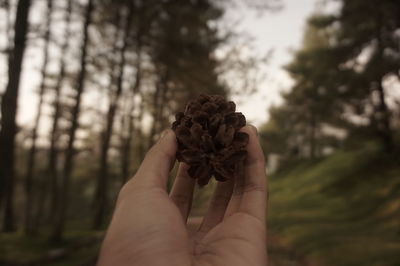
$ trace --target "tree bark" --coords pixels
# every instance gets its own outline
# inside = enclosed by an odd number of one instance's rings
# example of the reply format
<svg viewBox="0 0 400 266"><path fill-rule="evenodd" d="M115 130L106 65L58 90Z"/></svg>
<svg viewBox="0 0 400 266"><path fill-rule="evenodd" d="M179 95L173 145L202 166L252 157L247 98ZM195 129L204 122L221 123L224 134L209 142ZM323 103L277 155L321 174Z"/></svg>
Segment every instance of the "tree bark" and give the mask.
<svg viewBox="0 0 400 266"><path fill-rule="evenodd" d="M141 99L140 105L137 107L139 107L137 120L135 126L137 129L137 139L140 140L144 140L145 135L142 129L142 125L143 117L145 109L145 103L143 95L143 93L139 92L142 98ZM145 141L141 141L138 143L139 155L139 159L140 161L144 159L146 151L146 143Z"/></svg>
<svg viewBox="0 0 400 266"><path fill-rule="evenodd" d="M123 89L123 85L126 61L126 51L129 45L129 41L131 28L131 23L133 18L134 6L130 1L128 14L126 18L123 39L123 44L120 50L120 54L119 70L117 81L115 94L111 97L108 109L105 128L102 135L102 139L100 159L100 166L98 176L95 198L94 204L95 206L95 211L93 223L94 229L100 229L103 224L108 204L108 195L107 191L108 183L108 153L113 132L114 118L117 111L119 99Z"/></svg>
<svg viewBox="0 0 400 266"><path fill-rule="evenodd" d="M129 107L127 113L123 115L121 122L122 132L120 141L121 167L121 185L124 185L129 175L131 156L132 141L134 128L134 117L132 113L134 105L133 101L135 93L128 101ZM126 121L128 125L125 125Z"/></svg>
<svg viewBox="0 0 400 266"><path fill-rule="evenodd" d="M17 131L16 119L17 107L17 103L22 64L26 45L26 37L28 30L28 22L31 0L18 0L15 28L15 33L13 51L10 58L8 71L9 75L8 84L2 97L1 114L0 149L0 198L4 196L4 212L3 231L11 231L15 230L14 221L13 202L14 194L15 172L15 138Z"/></svg>
<svg viewBox="0 0 400 266"><path fill-rule="evenodd" d="M121 153L121 182L123 186L125 184L130 174L129 171L129 167L131 159L131 151L133 135L135 130L135 118L133 114L135 105L133 101L135 96L140 93L140 89L142 76L141 62L142 58L141 56L142 42L141 43L142 34L139 29L136 36L136 53L137 57L136 66L136 71L135 82L132 88L133 97L131 99L127 117L128 117L128 127L126 136L122 134L121 144L122 142ZM138 119L141 119L143 114L143 110L139 110ZM144 101L142 100L139 108L141 109ZM142 139L139 136L138 139ZM141 143L138 145L142 145Z"/></svg>
<svg viewBox="0 0 400 266"><path fill-rule="evenodd" d="M158 119L159 107L159 102L161 91L161 87L159 83L159 81L155 88L155 91L153 97L153 119L151 128L148 141L148 147L146 148L150 148L153 145L155 141L154 139L156 134L157 128Z"/></svg>
<svg viewBox="0 0 400 266"><path fill-rule="evenodd" d="M7 43L6 49L8 64L8 65L12 64L10 62L11 57L12 45L12 27L11 12L11 8L10 1L8 0L6 0L4 3L6 11L6 25Z"/></svg>
<svg viewBox="0 0 400 266"><path fill-rule="evenodd" d="M390 123L390 116L385 97L385 94L384 89L382 84L383 80L383 76L378 82L378 88L377 88L379 95L379 101L378 110L382 117L380 119L380 133L384 146L387 151L389 151L393 150L393 138Z"/></svg>
<svg viewBox="0 0 400 266"><path fill-rule="evenodd" d="M50 197L49 203L49 211L47 219L52 221L56 214L59 191L58 182L58 173L57 169L59 152L57 142L60 134L59 131L59 122L62 115L61 108L61 91L66 74L67 54L70 45L69 40L71 36L71 17L73 0L68 0L65 16L65 28L63 44L61 46L60 68L59 71L54 89L55 98L52 105L54 110L50 136L50 147L48 153L48 161L47 163L45 186L49 188L48 193L46 188L41 194L38 205L39 205L35 220L37 222L44 217L44 207L48 197Z"/></svg>
<svg viewBox="0 0 400 266"><path fill-rule="evenodd" d="M316 155L316 133L317 127L316 118L314 113L313 110L310 110L310 149L310 153L309 155L311 159L315 159Z"/></svg>
<svg viewBox="0 0 400 266"><path fill-rule="evenodd" d="M388 152L392 151L394 147L393 137L390 124L390 112L387 106L384 88L383 87L383 81L385 73L383 72L384 64L384 47L382 35L383 34L383 30L382 26L383 22L383 16L382 11L380 11L376 20L376 32L377 44L378 62L379 68L376 83L377 81L377 89L379 97L379 101L377 109L378 111L378 130L385 148Z"/></svg>
<svg viewBox="0 0 400 266"><path fill-rule="evenodd" d="M92 15L94 7L93 0L89 0L85 10L85 19L83 27L83 39L81 48L80 69L76 84L76 90L75 103L72 110L72 117L68 135L69 137L67 147L65 153L65 157L64 166L62 174L61 187L59 202L52 230L51 239L55 241L61 240L64 229L66 216L68 205L70 178L73 167L73 160L75 153L74 144L77 130L79 126L79 117L81 104L81 100L85 85L88 49L89 43L89 28L92 22Z"/></svg>
<svg viewBox="0 0 400 266"><path fill-rule="evenodd" d="M155 140L155 136L159 133L161 125L161 121L165 103L166 99L166 95L168 86L167 83L169 76L168 69L166 69L164 73L163 71L160 75L159 81L157 82L156 89L153 100L154 109L153 114L153 121L151 130L149 138L149 143L148 148L149 148L154 144Z"/></svg>
<svg viewBox="0 0 400 266"><path fill-rule="evenodd" d="M32 220L33 208L34 208L33 199L33 193L32 188L34 176L36 154L37 148L37 144L38 130L40 126L40 122L42 113L43 100L46 88L47 70L48 63L49 59L49 47L51 36L52 11L53 7L52 0L47 0L46 28L44 38L44 44L43 51L44 57L41 70L41 79L39 93L39 100L37 108L37 113L36 115L32 132L31 146L28 155L27 170L25 180L25 192L26 194L25 211L24 230L25 234L32 234L34 230L34 224Z"/></svg>

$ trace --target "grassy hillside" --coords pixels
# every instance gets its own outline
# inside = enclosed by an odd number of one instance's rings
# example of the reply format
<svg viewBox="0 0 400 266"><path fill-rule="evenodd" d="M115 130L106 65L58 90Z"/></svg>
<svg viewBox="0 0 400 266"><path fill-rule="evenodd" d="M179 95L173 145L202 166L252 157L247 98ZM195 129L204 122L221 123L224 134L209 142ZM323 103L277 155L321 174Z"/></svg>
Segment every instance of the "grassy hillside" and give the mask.
<svg viewBox="0 0 400 266"><path fill-rule="evenodd" d="M27 237L19 233L0 234L0 265L9 266L40 266L44 265L49 266L65 266L70 265L83 266L94 265L96 261L99 248L103 233L90 231L71 231L66 234L66 240L57 244L48 242L46 237Z"/></svg>
<svg viewBox="0 0 400 266"><path fill-rule="evenodd" d="M287 165L284 170L270 177L269 230L284 237L301 253L317 261L320 265L335 266L400 266L400 164L395 155L389 156L381 153L378 146L371 144L358 151L344 151L338 152L322 160L312 162L308 161L293 162Z"/></svg>

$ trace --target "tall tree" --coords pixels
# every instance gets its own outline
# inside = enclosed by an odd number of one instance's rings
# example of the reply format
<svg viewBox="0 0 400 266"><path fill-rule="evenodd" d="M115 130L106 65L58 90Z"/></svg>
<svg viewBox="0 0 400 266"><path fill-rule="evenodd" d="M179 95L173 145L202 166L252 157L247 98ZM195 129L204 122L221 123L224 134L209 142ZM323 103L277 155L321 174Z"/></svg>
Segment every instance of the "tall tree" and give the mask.
<svg viewBox="0 0 400 266"><path fill-rule="evenodd" d="M50 179L46 181L45 184L50 184L50 207L49 218L54 218L56 214L56 211L59 194L58 179L58 171L57 167L59 160L59 147L57 143L59 139L60 133L59 125L62 114L62 105L61 101L62 89L67 73L67 54L70 46L71 30L71 20L73 5L73 0L67 0L67 6L64 17L65 28L62 45L60 50L61 54L59 63L60 67L54 89L53 112L52 122L50 136L50 146L48 154L46 177ZM41 211L45 198L43 198L43 202L39 202L38 218L42 216L43 211Z"/></svg>
<svg viewBox="0 0 400 266"><path fill-rule="evenodd" d="M45 25L44 41L43 52L43 60L41 70L41 80L39 90L39 99L37 107L37 113L34 122L33 128L31 134L31 146L29 150L28 156L27 169L25 180L25 191L26 195L25 210L25 215L24 230L26 234L30 234L33 232L33 228L32 215L34 207L33 203L33 199L32 182L33 184L35 166L37 146L38 130L39 130L42 113L42 107L46 89L47 85L47 77L49 57L49 51L51 36L52 13L53 11L53 0L47 0L47 9L45 19L46 20Z"/></svg>
<svg viewBox="0 0 400 266"><path fill-rule="evenodd" d="M290 92L284 95L285 105L271 113L271 124L267 127L270 135L286 135L286 146L292 146L297 154L304 154L306 150L311 157L315 156L321 143L335 144L332 139L322 134L324 127L329 126L346 133L350 141L355 134L358 143L360 131L366 137L380 139L387 151L393 150L394 144L391 121L391 111L387 103L386 94L390 87L384 88L384 82L388 76L396 76L400 67L398 41L396 34L399 28L398 19L399 6L396 1L390 0L379 1L375 0L343 0L338 14L315 14L309 19L304 37L303 47L295 53L294 61L286 67L295 82ZM281 120L284 115L289 118Z"/></svg>
<svg viewBox="0 0 400 266"><path fill-rule="evenodd" d="M292 113L291 118L277 124L290 123L284 128L291 128L291 138L292 146L296 146L300 154L304 155L311 158L315 158L318 143L317 136L322 123L327 121L329 117L334 111L334 109L330 102L332 96L329 90L334 84L328 83L328 78L329 68L332 61L324 55L324 61L320 62L321 54L326 53L326 50L329 46L329 34L309 24L308 23L304 35L303 46L295 55L293 62L286 67L289 73L295 82L291 92L284 95L287 106L282 110L285 114L289 108ZM277 111L270 113L278 118L280 115Z"/></svg>
<svg viewBox="0 0 400 266"><path fill-rule="evenodd" d="M211 93L226 94L225 89L218 80L217 69L218 63L213 54L220 43L216 28L210 27L210 22L219 19L223 12L213 1L203 0L190 2L182 0L176 1L164 1L161 10L164 16L159 16L155 23L150 54L156 73L156 81L154 90L152 111L153 117L150 139L150 145L154 140L154 136L158 134L167 123L170 118L165 111L168 106L172 112L183 107L180 103L200 93Z"/></svg>
<svg viewBox="0 0 400 266"><path fill-rule="evenodd" d="M5 0L1 2L0 3L0 7L5 9L6 16L5 21L6 19L5 31L5 35L6 33L7 40L5 48L5 52L7 57L8 63L9 66L10 64L9 59L10 61L11 57L10 55L12 48L12 32L11 5L10 0Z"/></svg>
<svg viewBox="0 0 400 266"><path fill-rule="evenodd" d="M376 45L376 58L375 60L377 69L374 76L376 84L376 88L372 88L378 92L379 97L379 101L376 108L378 115L375 117L379 124L378 126L378 130L385 145L387 150L391 150L393 147L393 136L391 126L390 118L391 114L387 104L386 93L383 86L384 78L387 73L385 70L385 58L384 54L385 44L385 31L386 31L384 23L385 13L383 9L380 5L377 6L373 5L378 11L375 16L375 36L377 44Z"/></svg>
<svg viewBox="0 0 400 266"><path fill-rule="evenodd" d="M83 37L81 49L80 66L80 70L76 82L76 89L75 102L73 108L72 107L71 122L68 134L68 142L65 154L64 169L63 167L60 196L58 201L57 212L55 217L51 237L53 241L61 240L64 229L69 197L69 190L71 173L73 168L73 161L75 153L75 149L74 144L75 144L76 132L79 126L79 118L81 105L82 95L84 91L85 85L88 51L90 37L89 32L89 28L92 22L92 15L94 8L94 0L89 0L85 9L84 22L82 31L83 33Z"/></svg>
<svg viewBox="0 0 400 266"><path fill-rule="evenodd" d="M383 84L385 79L390 75L398 75L399 63L396 59L399 55L398 46L398 42L396 38L399 5L398 1L392 0L370 0L366 1L358 0L342 0L342 5L340 9L339 15L326 15L315 18L313 24L321 28L339 27L332 39L335 44L332 48L338 55L337 67L340 67L338 73L340 75L343 71L354 70L353 81L347 80L348 83L352 82L351 97L359 102L364 102L363 110L364 114L369 115L370 125L381 139L384 146L388 151L392 149L394 145L391 124L391 111L388 106L387 101L387 96ZM373 112L369 111L372 103Z"/></svg>
<svg viewBox="0 0 400 266"><path fill-rule="evenodd" d="M152 115L153 119L150 133L149 144L148 146L151 147L154 143L156 134L159 134L162 129L162 123L163 115L167 99L166 98L167 93L169 88L167 84L169 77L169 69L161 67L161 68L157 70L158 74L158 79L155 85L155 90L153 96L153 110Z"/></svg>
<svg viewBox="0 0 400 266"><path fill-rule="evenodd" d="M9 73L8 84L5 92L2 97L1 114L0 149L0 198L5 199L3 231L11 231L15 230L14 223L13 200L14 196L15 170L15 138L17 131L16 119L17 107L17 103L22 64L26 45L26 37L28 30L28 24L29 12L31 4L31 0L20 0L18 1L14 33L14 44L8 68Z"/></svg>
<svg viewBox="0 0 400 266"><path fill-rule="evenodd" d="M133 136L136 131L136 139L141 141L136 143L139 145L139 149L145 145L143 139L143 132L140 126L145 107L144 93L141 87L143 78L143 56L142 56L145 45L146 37L149 37L147 32L154 19L157 10L154 6L154 4L149 1L137 6L136 19L134 24L135 28L133 41L134 51L136 58L134 63L135 73L135 77L127 98L127 110L121 115L121 133L120 144L121 184L123 185L129 177L130 171ZM140 96L141 102L136 106L134 101L136 96ZM135 108L138 112L137 118L134 116L134 112ZM142 151L138 151L140 161L142 155Z"/></svg>
<svg viewBox="0 0 400 266"><path fill-rule="evenodd" d="M95 212L93 224L95 229L100 229L103 223L108 204L108 197L107 193L109 168L108 165L108 155L111 139L113 132L114 120L119 102L120 97L123 90L123 86L126 64L126 53L130 43L131 31L131 27L134 14L134 4L132 1L128 1L128 13L126 16L124 32L122 38L122 46L119 52L119 62L115 93L111 97L107 113L105 127L102 134L100 153L100 163L95 198L94 205L95 203Z"/></svg>

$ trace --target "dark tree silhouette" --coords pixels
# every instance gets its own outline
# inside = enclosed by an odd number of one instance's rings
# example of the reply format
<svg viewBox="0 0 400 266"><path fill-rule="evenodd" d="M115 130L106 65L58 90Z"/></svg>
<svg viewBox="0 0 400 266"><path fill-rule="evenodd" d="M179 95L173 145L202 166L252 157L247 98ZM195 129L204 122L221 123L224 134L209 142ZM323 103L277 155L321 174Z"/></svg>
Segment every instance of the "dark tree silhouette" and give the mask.
<svg viewBox="0 0 400 266"><path fill-rule="evenodd" d="M8 65L10 65L10 61L9 61L11 58L10 54L12 49L12 23L11 8L11 4L9 0L5 0L1 3L1 7L5 9L6 16L5 19L6 23L5 24L5 36L7 37L7 41L4 53L7 55Z"/></svg>
<svg viewBox="0 0 400 266"><path fill-rule="evenodd" d="M128 13L126 16L125 27L122 39L122 46L119 52L119 62L115 93L112 95L108 109L106 119L106 123L102 135L100 154L100 163L95 198L94 205L95 203L95 213L93 223L94 229L100 229L104 221L104 218L108 204L107 186L108 184L108 152L110 147L110 143L113 132L114 118L116 114L120 96L122 92L126 62L126 52L130 42L131 28L134 12L134 3L130 0L129 3Z"/></svg>
<svg viewBox="0 0 400 266"><path fill-rule="evenodd" d="M141 86L144 79L143 63L145 51L148 47L151 36L149 33L153 22L155 21L158 14L159 2L147 1L136 6L137 10L135 14L136 21L135 25L135 32L133 40L134 48L134 52L136 56L136 60L133 64L136 72L134 81L128 94L132 96L127 98L127 109L121 116L120 152L121 180L121 184L123 185L132 173L131 172L132 149L134 137L136 133L135 139L141 140L135 143L139 150L137 161L140 161L144 154L143 150L147 147L147 143L144 140L146 136L144 135L140 124L141 124L146 107L145 94L142 90ZM138 95L141 100L139 105L135 107L134 99ZM134 110L137 110L137 116L134 115Z"/></svg>
<svg viewBox="0 0 400 266"><path fill-rule="evenodd" d="M133 100L136 95L140 94L140 90L142 77L142 67L141 63L142 57L141 58L142 40L141 42L142 35L142 31L138 30L136 34L136 52L135 50L137 56L135 68L136 70L135 81L132 88L133 97L131 97L129 102L128 113L122 115L122 121L121 125L122 129L120 143L121 141L121 184L124 185L129 176L129 167L131 159L131 151L133 135L135 131L135 125L139 124L142 118L144 101L142 97L142 100L140 106L138 106L139 114L135 123L135 118L133 113L135 106ZM140 134L137 137L137 139L142 139L143 137L141 129L139 129ZM125 123L126 119L128 121L127 130L125 130ZM137 144L143 147L143 142ZM141 157L141 151L139 151L139 157Z"/></svg>
<svg viewBox="0 0 400 266"><path fill-rule="evenodd" d="M0 198L4 198L4 212L3 231L12 231L15 229L14 222L13 199L14 195L15 171L15 138L17 131L16 119L17 107L17 103L22 64L23 60L26 43L26 37L28 30L28 22L29 12L31 4L31 0L19 0L17 7L17 11L14 32L14 44L9 63L9 75L8 84L5 92L2 97L1 114L0 149Z"/></svg>
<svg viewBox="0 0 400 266"><path fill-rule="evenodd" d="M150 132L149 146L153 144L156 136L170 123L168 113L172 113L181 107L179 103L200 93L214 93L225 94L225 90L218 80L216 71L217 63L211 54L221 42L215 30L211 28L209 22L220 18L222 14L221 9L211 1L201 1L191 2L179 0L180 1L166 1L162 3L161 9L165 15L157 18L154 24L154 33L152 37L150 55L156 74L156 81L151 110L153 121Z"/></svg>
<svg viewBox="0 0 400 266"><path fill-rule="evenodd" d="M76 132L79 126L79 118L81 105L82 95L84 91L86 75L87 61L89 42L90 38L89 33L89 28L92 22L92 15L94 7L94 0L89 0L85 9L83 29L83 37L81 49L80 65L80 69L76 83L76 91L75 102L72 110L71 119L71 123L68 134L68 142L65 154L64 168L62 174L60 197L58 203L57 210L52 230L51 238L53 241L57 241L61 239L64 231L65 221L68 206L69 190L71 173L73 168L73 160L75 153L74 145L76 136Z"/></svg>
<svg viewBox="0 0 400 266"><path fill-rule="evenodd" d="M37 146L38 130L40 126L40 122L42 114L42 107L44 99L46 87L47 73L48 64L49 60L49 49L51 37L52 11L53 12L53 0L47 0L47 11L45 19L46 21L44 38L43 57L43 61L41 69L41 80L39 90L39 100L37 108L37 113L34 122L33 128L31 134L31 146L28 155L27 170L25 180L25 190L26 196L25 211L25 215L24 230L26 234L32 234L34 229L32 219L32 215L34 207L33 200L33 194L32 187L34 176Z"/></svg>
<svg viewBox="0 0 400 266"><path fill-rule="evenodd" d="M49 217L51 221L56 216L57 204L59 195L57 166L59 161L59 148L57 144L60 134L59 125L62 114L61 93L63 84L67 74L66 68L67 62L67 53L70 47L71 29L71 19L73 4L73 0L68 0L67 7L64 20L66 25L64 35L64 39L61 47L60 68L54 89L55 97L53 103L53 113L50 137L50 146L48 154L47 173L47 177L51 180L47 181L50 185L50 208Z"/></svg>
<svg viewBox="0 0 400 266"><path fill-rule="evenodd" d="M390 151L394 148L393 135L391 127L390 118L391 115L387 104L386 95L383 85L384 78L387 73L385 71L385 65L384 50L385 48L383 39L384 37L385 26L383 21L384 19L384 12L378 5L377 7L378 11L376 15L375 22L375 31L376 36L375 37L377 41L376 61L378 68L376 72L376 77L377 89L379 96L379 102L376 108L378 112L376 119L379 124L378 127L378 131L387 150Z"/></svg>

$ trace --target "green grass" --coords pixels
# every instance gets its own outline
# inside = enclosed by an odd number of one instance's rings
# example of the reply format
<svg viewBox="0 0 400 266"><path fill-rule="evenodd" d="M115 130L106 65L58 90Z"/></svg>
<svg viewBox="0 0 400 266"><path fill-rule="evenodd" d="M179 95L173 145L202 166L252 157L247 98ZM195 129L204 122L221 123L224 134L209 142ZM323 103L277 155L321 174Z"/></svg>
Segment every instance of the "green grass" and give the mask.
<svg viewBox="0 0 400 266"><path fill-rule="evenodd" d="M269 226L270 230L283 236L291 242L297 250L317 261L322 265L333 266L400 266L400 165L398 159L394 156L388 156L381 153L378 146L372 144L359 151L340 151L322 160L291 163L290 168L280 172L270 178Z"/></svg>
<svg viewBox="0 0 400 266"><path fill-rule="evenodd" d="M71 265L94 265L98 252L103 233L91 231L71 231L66 232L65 240L59 243L51 243L46 238L41 235L34 237L29 237L25 236L21 233L4 233L0 234L0 265L52 265L56 266Z"/></svg>

